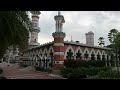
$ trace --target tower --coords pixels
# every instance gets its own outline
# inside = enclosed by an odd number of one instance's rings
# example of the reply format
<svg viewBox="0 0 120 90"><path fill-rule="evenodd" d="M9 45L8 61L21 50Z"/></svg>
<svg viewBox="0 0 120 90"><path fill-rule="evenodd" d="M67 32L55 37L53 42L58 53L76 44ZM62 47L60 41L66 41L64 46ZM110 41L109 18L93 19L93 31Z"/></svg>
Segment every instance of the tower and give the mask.
<svg viewBox="0 0 120 90"><path fill-rule="evenodd" d="M53 70L59 70L63 68L64 68L64 64L63 66L64 60L64 51L65 53L64 46L64 40L65 36L66 36L64 32L62 32L63 24L64 23L65 23L64 17L61 15L60 11L58 11L58 16L57 14L54 18L56 22L55 27L56 25L56 30L53 34L52 32L52 35L54 39L54 43L53 47L54 51L54 57L53 66Z"/></svg>
<svg viewBox="0 0 120 90"><path fill-rule="evenodd" d="M30 37L29 48L31 48L39 45L38 40L38 33L40 32L39 23L38 25L39 21L39 15L42 14L38 11L31 11L32 17L32 25L33 29L31 30L30 31Z"/></svg>
<svg viewBox="0 0 120 90"><path fill-rule="evenodd" d="M91 31L85 34L86 36L86 44L92 46L94 46L94 33Z"/></svg>

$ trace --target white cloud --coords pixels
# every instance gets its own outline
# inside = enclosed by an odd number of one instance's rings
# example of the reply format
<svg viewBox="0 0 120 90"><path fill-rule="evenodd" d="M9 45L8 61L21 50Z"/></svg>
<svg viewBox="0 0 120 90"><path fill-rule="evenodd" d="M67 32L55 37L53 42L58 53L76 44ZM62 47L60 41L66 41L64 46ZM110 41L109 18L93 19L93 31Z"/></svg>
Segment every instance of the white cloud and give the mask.
<svg viewBox="0 0 120 90"><path fill-rule="evenodd" d="M120 20L120 11L63 11L60 13L64 16L65 20L65 24L63 26L63 32L67 33L66 34L66 36L65 40L71 40L71 36L72 36L74 41L80 41L82 43L86 43L86 39L85 34L86 33L89 31L93 31L95 35L95 45L98 45L98 38L102 36L103 37L105 38L106 45L110 43L109 42L107 38L108 33L111 29L115 28L119 30L120 32L120 24L119 26ZM52 33L55 31L55 23L54 16L57 15L57 11L41 11L40 19L39 21L39 25L41 29L41 32L39 34L39 38L38 40L40 44L46 43L50 41L53 41Z"/></svg>

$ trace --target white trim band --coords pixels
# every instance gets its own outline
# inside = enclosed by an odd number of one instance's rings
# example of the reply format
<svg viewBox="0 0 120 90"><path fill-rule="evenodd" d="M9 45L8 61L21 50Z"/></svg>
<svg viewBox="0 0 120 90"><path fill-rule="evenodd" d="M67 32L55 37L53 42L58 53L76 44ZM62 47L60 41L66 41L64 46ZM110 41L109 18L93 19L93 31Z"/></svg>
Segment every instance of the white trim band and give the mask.
<svg viewBox="0 0 120 90"><path fill-rule="evenodd" d="M64 44L62 43L54 43L54 46L64 46Z"/></svg>
<svg viewBox="0 0 120 90"><path fill-rule="evenodd" d="M64 52L54 52L54 55L64 55Z"/></svg>
<svg viewBox="0 0 120 90"><path fill-rule="evenodd" d="M64 61L54 61L54 64L64 64Z"/></svg>

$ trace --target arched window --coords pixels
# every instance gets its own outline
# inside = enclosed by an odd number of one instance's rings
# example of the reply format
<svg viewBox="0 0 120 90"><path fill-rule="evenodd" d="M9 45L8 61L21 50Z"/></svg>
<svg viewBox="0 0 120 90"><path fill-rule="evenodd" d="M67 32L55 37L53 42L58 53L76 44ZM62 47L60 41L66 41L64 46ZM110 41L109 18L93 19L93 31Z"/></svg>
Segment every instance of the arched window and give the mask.
<svg viewBox="0 0 120 90"><path fill-rule="evenodd" d="M47 56L47 53L45 51L44 56L48 57Z"/></svg>
<svg viewBox="0 0 120 90"><path fill-rule="evenodd" d="M37 42L36 38L34 41L35 42Z"/></svg>
<svg viewBox="0 0 120 90"><path fill-rule="evenodd" d="M69 60L74 59L73 53L71 49L69 49L68 53L67 51L67 56L65 57Z"/></svg>
<svg viewBox="0 0 120 90"><path fill-rule="evenodd" d="M109 56L107 54L107 61L109 61Z"/></svg>
<svg viewBox="0 0 120 90"><path fill-rule="evenodd" d="M86 51L84 55L84 59L85 57L86 61L89 57L89 55L87 51Z"/></svg>
<svg viewBox="0 0 120 90"><path fill-rule="evenodd" d="M51 49L50 54L51 59L53 59L53 53Z"/></svg>
<svg viewBox="0 0 120 90"><path fill-rule="evenodd" d="M82 55L80 52L80 51L79 49L77 54L76 52L76 60L81 60L82 58L81 54Z"/></svg>
<svg viewBox="0 0 120 90"><path fill-rule="evenodd" d="M100 55L98 52L97 59L97 60L101 60Z"/></svg>
<svg viewBox="0 0 120 90"><path fill-rule="evenodd" d="M91 55L91 60L95 60L95 55L93 51Z"/></svg>
<svg viewBox="0 0 120 90"><path fill-rule="evenodd" d="M102 60L105 61L105 55L103 53L102 58Z"/></svg>

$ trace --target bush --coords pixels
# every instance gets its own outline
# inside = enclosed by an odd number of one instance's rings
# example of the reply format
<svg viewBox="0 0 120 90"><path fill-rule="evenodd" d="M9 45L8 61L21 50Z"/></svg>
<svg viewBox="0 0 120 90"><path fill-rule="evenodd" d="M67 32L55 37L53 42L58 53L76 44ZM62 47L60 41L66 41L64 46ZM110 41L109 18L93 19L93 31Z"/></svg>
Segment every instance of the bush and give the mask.
<svg viewBox="0 0 120 90"><path fill-rule="evenodd" d="M100 71L108 71L112 70L111 67L99 67L100 69Z"/></svg>
<svg viewBox="0 0 120 90"><path fill-rule="evenodd" d="M80 69L78 68L76 69L70 68L66 68L62 70L61 71L61 75L63 75L63 77L70 79L80 79L88 77L83 73L84 72Z"/></svg>
<svg viewBox="0 0 120 90"><path fill-rule="evenodd" d="M87 78L86 74L82 72L82 71L78 69L74 69L73 73L69 73L68 76L69 74L68 79L80 79Z"/></svg>
<svg viewBox="0 0 120 90"><path fill-rule="evenodd" d="M98 73L96 78L99 79L118 79L119 78L120 80L120 74L119 76L117 71L108 70L110 71L102 71Z"/></svg>
<svg viewBox="0 0 120 90"><path fill-rule="evenodd" d="M61 70L61 75L63 75L63 77L68 78L71 74L72 72L73 74L73 69L71 68L66 68Z"/></svg>
<svg viewBox="0 0 120 90"><path fill-rule="evenodd" d="M83 70L84 69L84 72L82 73L84 73L88 76L92 76L96 75L99 71L99 68L93 67L89 68L87 68L83 69L85 68L80 68Z"/></svg>
<svg viewBox="0 0 120 90"><path fill-rule="evenodd" d="M92 60L87 61L83 60L65 60L64 63L65 67L68 68L73 68L86 67L92 67L90 66L95 67L104 67L105 66L105 62L103 61L98 60L96 61L97 60L92 61Z"/></svg>
<svg viewBox="0 0 120 90"><path fill-rule="evenodd" d="M66 68L62 70L61 71L61 75L63 75L63 77L70 79L78 79L85 78L97 75L100 71L105 71L103 72L108 71L112 69L109 67L93 67L85 68L87 67L83 67L81 68Z"/></svg>

